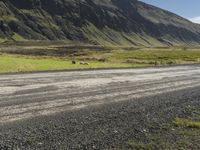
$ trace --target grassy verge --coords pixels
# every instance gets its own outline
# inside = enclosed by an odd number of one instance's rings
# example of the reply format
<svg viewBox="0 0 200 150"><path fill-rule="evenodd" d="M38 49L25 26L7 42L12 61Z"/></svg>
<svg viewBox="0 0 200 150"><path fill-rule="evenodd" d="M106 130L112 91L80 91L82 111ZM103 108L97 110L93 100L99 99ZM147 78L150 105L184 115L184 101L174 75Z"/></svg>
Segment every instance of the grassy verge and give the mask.
<svg viewBox="0 0 200 150"><path fill-rule="evenodd" d="M3 52L1 48L2 53L0 56L0 73L9 72L16 72L37 71L58 70L75 69L110 68L123 68L134 67L157 66L164 66L180 64L191 64L200 62L200 50L196 49L191 50L171 49L149 49L151 48L143 50L141 49L127 49L112 47L101 47L101 48L89 47L79 47L82 49L76 49L76 47L68 47L42 46L26 46L22 47L12 47ZM80 62L86 62L90 65L81 65ZM72 64L72 60L76 60L76 64Z"/></svg>
<svg viewBox="0 0 200 150"><path fill-rule="evenodd" d="M126 143L125 142L123 147L113 148L115 149L108 149L111 150L128 150L132 149L137 150L155 150L159 149L166 150L183 150L196 149L200 149L200 141L199 143L200 135L200 108L196 107L191 108L193 109L189 108L184 109L184 116L186 117L176 118L172 119L170 122L162 124L159 125L159 128L155 128L155 126L153 131L148 130L150 131L144 133L143 138L139 138L137 137L134 139L129 139Z"/></svg>

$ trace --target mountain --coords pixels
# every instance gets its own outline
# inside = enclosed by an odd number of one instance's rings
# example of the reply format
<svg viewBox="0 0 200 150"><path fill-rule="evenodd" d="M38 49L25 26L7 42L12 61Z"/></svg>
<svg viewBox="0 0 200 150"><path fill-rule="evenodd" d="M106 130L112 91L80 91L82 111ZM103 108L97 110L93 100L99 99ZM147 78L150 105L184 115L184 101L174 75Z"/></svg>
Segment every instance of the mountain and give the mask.
<svg viewBox="0 0 200 150"><path fill-rule="evenodd" d="M138 46L143 45L154 46L169 45L192 44L200 44L200 26L172 13L136 0L0 0L0 41L11 40L19 41L30 40L54 40L79 41L93 44L110 45L136 45Z"/></svg>

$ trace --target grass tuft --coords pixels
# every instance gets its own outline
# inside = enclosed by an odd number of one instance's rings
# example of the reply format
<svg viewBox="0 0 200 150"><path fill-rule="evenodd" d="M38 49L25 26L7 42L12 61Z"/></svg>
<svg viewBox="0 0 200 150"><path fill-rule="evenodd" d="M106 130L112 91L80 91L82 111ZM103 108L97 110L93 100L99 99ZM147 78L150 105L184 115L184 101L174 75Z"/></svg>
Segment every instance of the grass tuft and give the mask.
<svg viewBox="0 0 200 150"><path fill-rule="evenodd" d="M195 128L199 128L200 130L200 122L198 121L194 121L186 119L177 118L173 121L176 126L183 127Z"/></svg>

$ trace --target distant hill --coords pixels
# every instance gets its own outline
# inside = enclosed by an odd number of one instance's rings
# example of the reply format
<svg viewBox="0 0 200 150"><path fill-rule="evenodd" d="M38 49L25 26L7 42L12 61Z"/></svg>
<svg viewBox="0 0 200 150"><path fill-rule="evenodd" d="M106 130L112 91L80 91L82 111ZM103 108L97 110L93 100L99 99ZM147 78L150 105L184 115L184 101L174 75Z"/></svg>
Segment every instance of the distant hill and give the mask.
<svg viewBox="0 0 200 150"><path fill-rule="evenodd" d="M30 40L68 40L84 42L93 44L110 45L138 45L153 46L189 44L200 44L200 26L172 13L136 0L0 0L0 41L11 40L19 41Z"/></svg>

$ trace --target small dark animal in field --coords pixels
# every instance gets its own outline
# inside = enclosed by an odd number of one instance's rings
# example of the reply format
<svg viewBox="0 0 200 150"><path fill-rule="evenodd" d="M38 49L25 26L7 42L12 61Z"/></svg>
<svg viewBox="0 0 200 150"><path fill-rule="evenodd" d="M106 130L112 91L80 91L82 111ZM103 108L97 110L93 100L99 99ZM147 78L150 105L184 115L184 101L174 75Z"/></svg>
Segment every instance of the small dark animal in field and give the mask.
<svg viewBox="0 0 200 150"><path fill-rule="evenodd" d="M80 65L89 65L89 63L85 62L80 62Z"/></svg>
<svg viewBox="0 0 200 150"><path fill-rule="evenodd" d="M106 62L106 59L105 58L101 58L97 60L101 62Z"/></svg>
<svg viewBox="0 0 200 150"><path fill-rule="evenodd" d="M76 60L75 62L73 59L72 64L76 64Z"/></svg>

